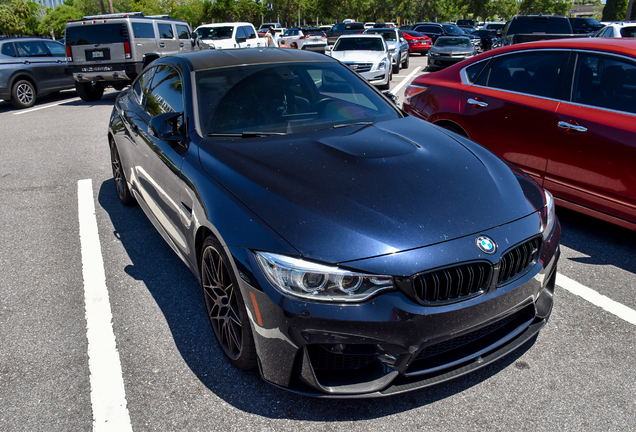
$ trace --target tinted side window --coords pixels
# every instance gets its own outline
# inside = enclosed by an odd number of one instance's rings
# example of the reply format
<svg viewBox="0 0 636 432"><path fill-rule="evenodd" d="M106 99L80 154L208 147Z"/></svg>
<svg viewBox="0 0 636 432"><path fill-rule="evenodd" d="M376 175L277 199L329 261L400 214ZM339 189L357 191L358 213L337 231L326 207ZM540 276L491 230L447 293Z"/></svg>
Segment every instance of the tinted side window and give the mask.
<svg viewBox="0 0 636 432"><path fill-rule="evenodd" d="M627 27L621 28L620 33L622 37L627 38L636 37L636 26L632 27Z"/></svg>
<svg viewBox="0 0 636 432"><path fill-rule="evenodd" d="M13 43L6 43L2 45L1 53L8 56L17 57L17 54L15 49Z"/></svg>
<svg viewBox="0 0 636 432"><path fill-rule="evenodd" d="M468 79L471 83L475 83L476 82L485 66L490 62L488 61L483 61L474 64L466 68L466 75Z"/></svg>
<svg viewBox="0 0 636 432"><path fill-rule="evenodd" d="M134 36L136 38L150 38L155 39L155 34L154 29L152 23L145 23L133 22L132 24Z"/></svg>
<svg viewBox="0 0 636 432"><path fill-rule="evenodd" d="M243 28L247 36L247 38L252 39L257 37L257 36L252 26L244 26Z"/></svg>
<svg viewBox="0 0 636 432"><path fill-rule="evenodd" d="M133 97L136 102L141 106L145 106L146 96L148 90L148 86L151 80L155 70L155 68L151 68L144 73L135 83L133 87Z"/></svg>
<svg viewBox="0 0 636 432"><path fill-rule="evenodd" d="M152 116L164 113L175 112L183 112L184 107L182 89L182 81L180 76L176 70L169 66L157 66L151 85L149 89L146 104L146 110Z"/></svg>
<svg viewBox="0 0 636 432"><path fill-rule="evenodd" d="M580 53L578 57L574 81L572 101L578 103L615 110L636 113L636 63L622 58L607 56L600 54L586 54Z"/></svg>
<svg viewBox="0 0 636 432"><path fill-rule="evenodd" d="M190 39L190 33L188 27L183 25L176 25L176 30L178 35L178 39Z"/></svg>
<svg viewBox="0 0 636 432"><path fill-rule="evenodd" d="M172 39L175 37L174 36L171 24L158 24L158 28L161 40L162 39Z"/></svg>
<svg viewBox="0 0 636 432"><path fill-rule="evenodd" d="M243 28L244 27L237 27L236 30L236 38L241 38L239 37L245 38L247 37Z"/></svg>
<svg viewBox="0 0 636 432"><path fill-rule="evenodd" d="M567 52L531 51L498 57L489 69L479 76L476 84L485 85L489 87L546 97L557 98L557 87Z"/></svg>
<svg viewBox="0 0 636 432"><path fill-rule="evenodd" d="M53 57L65 57L66 55L65 49L64 46L59 43L50 41L44 41L45 44Z"/></svg>
<svg viewBox="0 0 636 432"><path fill-rule="evenodd" d="M49 56L48 51L42 42L38 41L31 41L29 42L16 42L17 50L20 57L44 57Z"/></svg>

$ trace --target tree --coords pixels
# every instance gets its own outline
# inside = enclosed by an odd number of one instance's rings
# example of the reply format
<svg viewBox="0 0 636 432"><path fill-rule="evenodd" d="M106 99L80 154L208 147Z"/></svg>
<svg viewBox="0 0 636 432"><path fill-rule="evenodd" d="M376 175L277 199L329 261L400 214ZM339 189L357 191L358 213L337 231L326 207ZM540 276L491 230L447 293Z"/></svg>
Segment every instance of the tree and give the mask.
<svg viewBox="0 0 636 432"><path fill-rule="evenodd" d="M29 19L31 11L27 3L21 0L11 0L9 3L0 4L0 30L6 37L14 35L25 35L28 31L25 21Z"/></svg>
<svg viewBox="0 0 636 432"><path fill-rule="evenodd" d="M82 18L83 14L80 10L74 7L63 4L53 9L49 9L39 25L39 32L42 34L49 34L52 32L55 38L58 39L62 37L64 33L65 25L69 20L78 20Z"/></svg>
<svg viewBox="0 0 636 432"><path fill-rule="evenodd" d="M607 0L606 6L603 10L602 21L617 21L624 20L626 16L628 1L626 0Z"/></svg>

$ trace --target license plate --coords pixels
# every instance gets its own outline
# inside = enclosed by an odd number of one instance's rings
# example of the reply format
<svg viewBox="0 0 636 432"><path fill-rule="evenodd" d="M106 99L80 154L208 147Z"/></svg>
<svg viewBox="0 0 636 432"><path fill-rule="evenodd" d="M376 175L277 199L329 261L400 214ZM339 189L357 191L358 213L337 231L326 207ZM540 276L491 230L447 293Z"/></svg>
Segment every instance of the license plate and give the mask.
<svg viewBox="0 0 636 432"><path fill-rule="evenodd" d="M110 54L110 49L106 48L107 49L101 49L85 50L86 58L87 61L100 60L109 60L111 59Z"/></svg>

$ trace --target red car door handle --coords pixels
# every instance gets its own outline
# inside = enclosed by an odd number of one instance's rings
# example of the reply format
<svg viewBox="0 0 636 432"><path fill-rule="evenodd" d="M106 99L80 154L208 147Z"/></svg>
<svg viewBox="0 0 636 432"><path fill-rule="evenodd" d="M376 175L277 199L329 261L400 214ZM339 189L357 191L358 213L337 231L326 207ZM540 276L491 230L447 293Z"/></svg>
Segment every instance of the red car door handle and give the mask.
<svg viewBox="0 0 636 432"><path fill-rule="evenodd" d="M471 105L481 107L483 108L488 107L488 103L471 98L470 98L466 101Z"/></svg>
<svg viewBox="0 0 636 432"><path fill-rule="evenodd" d="M573 130L577 132L586 132L587 128L583 126L573 124L563 121L559 121L558 123L558 127L569 130Z"/></svg>

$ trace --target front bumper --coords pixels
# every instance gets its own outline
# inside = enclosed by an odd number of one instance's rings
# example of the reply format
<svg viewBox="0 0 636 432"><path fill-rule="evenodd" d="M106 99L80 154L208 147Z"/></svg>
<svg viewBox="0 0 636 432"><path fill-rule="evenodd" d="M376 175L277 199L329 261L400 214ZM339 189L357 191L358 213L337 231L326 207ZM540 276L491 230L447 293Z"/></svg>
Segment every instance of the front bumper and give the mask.
<svg viewBox="0 0 636 432"><path fill-rule="evenodd" d="M429 68L441 69L455 64L460 62L468 58L471 58L472 56L453 57L449 56L432 56L429 51L428 60L428 64Z"/></svg>
<svg viewBox="0 0 636 432"><path fill-rule="evenodd" d="M283 295L271 286L261 273L251 251L241 248L230 248L241 277L240 285L252 324L262 377L274 385L302 394L323 397L375 397L391 395L425 387L463 375L493 362L531 340L546 323L551 313L559 252L560 226L557 222L552 236L541 245L537 260L520 276L500 286L494 286L482 295L459 302L436 306L425 306L412 301L400 291L389 292L357 304L334 304L305 301ZM426 262L428 269L475 259L473 236L430 247L356 262L356 268L363 271L391 268L406 276L417 273ZM525 219L486 232L493 239L527 238L536 233L536 225ZM495 269L501 255L491 257Z"/></svg>

